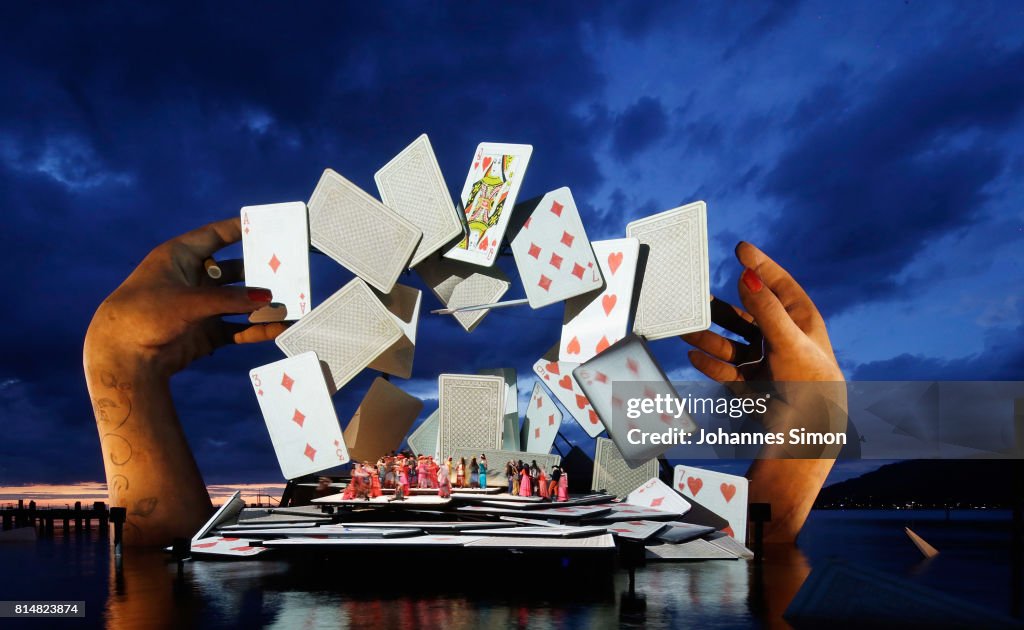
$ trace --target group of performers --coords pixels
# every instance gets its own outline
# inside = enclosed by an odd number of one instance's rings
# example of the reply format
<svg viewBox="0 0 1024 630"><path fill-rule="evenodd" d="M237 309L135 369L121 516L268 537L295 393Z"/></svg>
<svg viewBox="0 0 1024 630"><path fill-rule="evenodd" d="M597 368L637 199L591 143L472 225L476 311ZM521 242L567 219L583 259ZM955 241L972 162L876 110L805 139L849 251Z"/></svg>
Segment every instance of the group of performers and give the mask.
<svg viewBox="0 0 1024 630"><path fill-rule="evenodd" d="M442 498L451 497L452 488L483 488L487 487L488 465L486 455L471 458L468 464L463 456L456 464L450 456L440 464L433 456L425 455L415 456L409 452L383 456L373 465L366 461L353 463L350 481L342 494L342 499L348 500L359 499L369 500L383 495L383 489L394 489L394 500L404 499L413 487L437 490L437 495ZM534 461L530 464L510 460L505 466L509 493L525 497L536 496L556 501L568 501L568 479L566 473L556 464L552 469L550 475Z"/></svg>
<svg viewBox="0 0 1024 630"><path fill-rule="evenodd" d="M557 464L552 467L550 474L534 460L529 465L520 460L516 461L510 460L506 463L505 470L508 486L508 493L524 497L539 496L543 499L558 501L568 501L568 477L566 472Z"/></svg>

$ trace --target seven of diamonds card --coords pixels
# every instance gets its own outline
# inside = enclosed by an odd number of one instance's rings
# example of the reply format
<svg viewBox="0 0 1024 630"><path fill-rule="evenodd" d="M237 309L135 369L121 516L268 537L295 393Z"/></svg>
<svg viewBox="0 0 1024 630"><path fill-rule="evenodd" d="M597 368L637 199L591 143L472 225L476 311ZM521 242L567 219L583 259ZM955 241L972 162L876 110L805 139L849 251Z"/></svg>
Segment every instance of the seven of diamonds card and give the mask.
<svg viewBox="0 0 1024 630"><path fill-rule="evenodd" d="M545 194L526 219L510 244L530 306L537 308L603 288L604 281L570 189L563 187Z"/></svg>
<svg viewBox="0 0 1024 630"><path fill-rule="evenodd" d="M343 464L350 460L319 360L315 352L305 352L295 356L250 370L250 379L269 433L282 473L286 479L292 479Z"/></svg>

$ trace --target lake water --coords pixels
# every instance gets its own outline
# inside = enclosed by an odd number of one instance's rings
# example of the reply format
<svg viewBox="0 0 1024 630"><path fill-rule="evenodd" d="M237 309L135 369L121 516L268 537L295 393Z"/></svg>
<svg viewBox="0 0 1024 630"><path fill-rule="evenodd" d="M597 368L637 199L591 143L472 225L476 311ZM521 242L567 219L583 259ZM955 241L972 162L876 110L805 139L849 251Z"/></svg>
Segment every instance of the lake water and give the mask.
<svg viewBox="0 0 1024 630"><path fill-rule="evenodd" d="M61 621L22 620L21 627L98 627L125 628L250 627L309 628L519 627L542 628L681 627L722 628L779 625L784 610L812 568L832 558L895 575L1008 615L1020 604L1020 584L1014 604L1010 547L1011 513L1004 511L954 511L948 521L942 511L813 511L797 548L771 549L761 570L746 561L715 561L680 564L649 564L636 572L636 590L646 606L624 598L628 577L622 569L608 577L592 576L574 585L558 584L553 575L523 573L507 576L506 586L486 593L472 586L486 566L415 566L389 558L357 574L340 559L315 572L280 561L226 562L188 562L180 580L176 565L163 553L126 549L120 572L116 571L109 544L97 531L56 533L33 544L0 544L0 600L43 599L85 600L87 618ZM942 552L927 563L902 531L908 525ZM4 620L0 627L20 627Z"/></svg>

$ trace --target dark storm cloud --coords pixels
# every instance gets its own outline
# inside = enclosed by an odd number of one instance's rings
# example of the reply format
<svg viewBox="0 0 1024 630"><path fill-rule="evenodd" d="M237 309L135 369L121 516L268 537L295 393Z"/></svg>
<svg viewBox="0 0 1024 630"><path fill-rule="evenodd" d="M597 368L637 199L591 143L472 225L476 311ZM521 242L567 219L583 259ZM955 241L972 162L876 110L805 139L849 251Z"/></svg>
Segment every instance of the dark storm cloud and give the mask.
<svg viewBox="0 0 1024 630"><path fill-rule="evenodd" d="M776 0L762 5L742 5L744 9L759 8L763 11L760 15L756 15L751 23L737 33L735 40L728 46L722 54L722 60L729 60L742 50L754 46L769 34L780 27L794 15L800 4L798 0Z"/></svg>
<svg viewBox="0 0 1024 630"><path fill-rule="evenodd" d="M620 160L626 161L645 149L649 148L665 135L668 129L668 118L660 100L644 95L615 118L612 140L612 150Z"/></svg>
<svg viewBox="0 0 1024 630"><path fill-rule="evenodd" d="M241 205L307 198L323 168L331 166L373 192L372 173L421 132L429 133L451 190L458 191L477 141L531 142L536 147L524 195L539 194L562 185L595 188L603 178L592 156L596 138L591 118L576 116L577 106L592 101L603 82L581 43L585 8L540 3L527 11L500 5L473 12L458 6L325 4L294 7L194 3L160 7L23 5L7 11L0 27L0 64L6 95L0 103L0 205L5 211L3 271L27 279L10 288L6 299L26 307L12 310L0 335L5 352L0 378L12 381L0 402L4 419L31 418L41 434L64 435L89 447L73 464L55 469L53 463L68 459L66 447L27 431L11 448L33 447L34 455L5 465L0 480L102 477L91 413L81 376L81 342L93 309L155 244L198 225L235 214ZM241 470L277 475L266 436L245 377L249 368L280 357L272 345L254 349L225 349L174 380L179 413L205 473L219 479ZM424 320L425 337L439 336L453 345L467 346L463 332ZM368 381L338 395L338 408L353 411ZM347 278L343 271L322 274L318 293L325 297ZM441 368L422 351L423 370ZM496 350L514 353L516 345L506 338Z"/></svg>
<svg viewBox="0 0 1024 630"><path fill-rule="evenodd" d="M1024 323L1014 327L998 327L990 329L986 334L983 349L977 353L964 357L952 359L906 354L901 354L889 359L870 362L855 366L851 371L851 377L855 380L929 380L970 381L993 380L1019 381L1024 380ZM1018 304L1015 313L1008 313L1010 321L1024 322L1024 305Z"/></svg>
<svg viewBox="0 0 1024 630"><path fill-rule="evenodd" d="M914 292L896 276L936 237L968 228L983 218L988 186L1006 169L1007 157L997 142L999 132L1014 123L1024 106L1024 83L1007 79L1024 75L1024 48L1005 50L972 41L961 46L950 46L897 67L868 91L836 83L824 86L802 103L791 123L792 144L764 179L763 192L783 202L777 218L764 224L761 241L770 251L783 252L781 263L799 271L801 280L826 312L833 314L858 302Z"/></svg>

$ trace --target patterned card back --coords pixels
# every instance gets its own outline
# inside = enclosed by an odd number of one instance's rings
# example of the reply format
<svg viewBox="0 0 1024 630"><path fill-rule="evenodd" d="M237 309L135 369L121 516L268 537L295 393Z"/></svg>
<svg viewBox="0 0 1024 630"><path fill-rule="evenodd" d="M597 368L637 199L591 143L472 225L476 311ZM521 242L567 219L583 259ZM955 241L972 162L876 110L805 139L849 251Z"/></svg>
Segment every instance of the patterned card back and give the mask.
<svg viewBox="0 0 1024 630"><path fill-rule="evenodd" d="M602 489L621 498L625 497L636 488L650 479L658 476L659 464L657 459L652 459L636 468L630 468L613 442L609 439L603 438L597 438L592 481L592 489L596 491Z"/></svg>
<svg viewBox="0 0 1024 630"><path fill-rule="evenodd" d="M382 292L389 293L400 273L407 265L422 235L417 227L333 170L326 168L308 203L311 244Z"/></svg>
<svg viewBox="0 0 1024 630"><path fill-rule="evenodd" d="M419 455L424 454L439 457L435 451L437 443L439 424L439 410L435 410L408 437L407 441L414 454Z"/></svg>
<svg viewBox="0 0 1024 630"><path fill-rule="evenodd" d="M709 264L706 219L706 203L700 201L632 222L627 225L627 237L637 237L641 244L649 247L649 254L643 274L633 331L651 340L707 329L711 323L710 307Z"/></svg>
<svg viewBox="0 0 1024 630"><path fill-rule="evenodd" d="M328 366L335 390L339 389L402 336L400 328L369 287L360 278L355 278L279 336L275 342L288 357L311 350L317 353L318 358Z"/></svg>
<svg viewBox="0 0 1024 630"><path fill-rule="evenodd" d="M422 231L423 237L412 256L411 266L417 265L430 255L464 233L464 215L456 207L451 198L428 137L424 133L375 174L375 180L384 204L407 219Z"/></svg>
<svg viewBox="0 0 1024 630"><path fill-rule="evenodd" d="M501 449L504 424L504 401L506 386L503 377L468 375L442 374L439 378L439 457L446 458L458 447L474 449Z"/></svg>
<svg viewBox="0 0 1024 630"><path fill-rule="evenodd" d="M496 303L507 292L511 284L506 275L497 267L483 269L477 266L441 258L440 256L432 256L414 268L439 300L448 308ZM452 315L467 332L471 332L491 309L480 310L455 313Z"/></svg>

